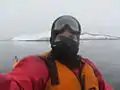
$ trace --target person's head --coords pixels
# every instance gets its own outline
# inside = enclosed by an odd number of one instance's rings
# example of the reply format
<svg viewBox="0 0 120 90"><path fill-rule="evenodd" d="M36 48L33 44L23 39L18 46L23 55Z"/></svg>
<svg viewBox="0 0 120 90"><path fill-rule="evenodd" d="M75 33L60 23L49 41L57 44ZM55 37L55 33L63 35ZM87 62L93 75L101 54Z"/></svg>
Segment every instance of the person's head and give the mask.
<svg viewBox="0 0 120 90"><path fill-rule="evenodd" d="M73 56L77 55L77 54L79 50L79 43L81 31L81 27L79 22L75 17L68 15L64 15L59 17L53 22L53 24L51 30L51 36L50 41L53 53L56 56L60 58L60 57L64 58L62 57L68 57L66 56L73 55Z"/></svg>

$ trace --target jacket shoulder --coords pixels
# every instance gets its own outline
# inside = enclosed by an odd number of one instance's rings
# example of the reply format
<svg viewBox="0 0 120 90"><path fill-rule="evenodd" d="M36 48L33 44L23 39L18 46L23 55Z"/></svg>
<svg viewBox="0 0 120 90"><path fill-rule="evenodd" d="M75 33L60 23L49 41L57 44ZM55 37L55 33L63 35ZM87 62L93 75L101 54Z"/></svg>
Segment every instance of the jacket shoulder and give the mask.
<svg viewBox="0 0 120 90"><path fill-rule="evenodd" d="M47 77L48 75L48 71L47 67L45 63L42 59L37 56L29 56L25 57L19 61L19 62L15 67L13 70L14 71L19 70L19 72L24 73L30 76L31 77L38 77L42 76L43 77Z"/></svg>

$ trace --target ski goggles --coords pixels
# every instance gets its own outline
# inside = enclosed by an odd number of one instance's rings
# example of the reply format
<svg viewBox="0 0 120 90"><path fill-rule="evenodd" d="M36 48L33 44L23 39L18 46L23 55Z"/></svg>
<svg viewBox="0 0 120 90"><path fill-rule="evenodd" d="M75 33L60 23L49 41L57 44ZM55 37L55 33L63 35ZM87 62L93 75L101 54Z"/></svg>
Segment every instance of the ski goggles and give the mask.
<svg viewBox="0 0 120 90"><path fill-rule="evenodd" d="M64 18L62 19L55 20L57 21L55 22L52 30L58 32L60 31L61 33L61 29L62 30L67 26L69 26L71 28L67 30L69 30L76 33L80 33L81 31L79 22L73 18L65 19Z"/></svg>

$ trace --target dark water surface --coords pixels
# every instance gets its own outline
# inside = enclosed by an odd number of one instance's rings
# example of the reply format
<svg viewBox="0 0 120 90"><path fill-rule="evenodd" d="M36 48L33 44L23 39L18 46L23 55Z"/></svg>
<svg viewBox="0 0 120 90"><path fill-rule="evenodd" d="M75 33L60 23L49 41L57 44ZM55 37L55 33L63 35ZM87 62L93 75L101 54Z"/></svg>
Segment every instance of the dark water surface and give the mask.
<svg viewBox="0 0 120 90"><path fill-rule="evenodd" d="M120 40L87 40L89 41L85 40L83 42L82 40L80 46L80 50L79 52L82 56L87 57L97 65L97 66L101 72L104 78L109 84L113 86L115 90L119 90L120 86ZM4 41L0 41L0 71L1 73L5 73L12 70L13 60L14 56L18 56L19 59L29 55L37 55L42 53L43 52L50 50L50 46L49 42L20 42Z"/></svg>

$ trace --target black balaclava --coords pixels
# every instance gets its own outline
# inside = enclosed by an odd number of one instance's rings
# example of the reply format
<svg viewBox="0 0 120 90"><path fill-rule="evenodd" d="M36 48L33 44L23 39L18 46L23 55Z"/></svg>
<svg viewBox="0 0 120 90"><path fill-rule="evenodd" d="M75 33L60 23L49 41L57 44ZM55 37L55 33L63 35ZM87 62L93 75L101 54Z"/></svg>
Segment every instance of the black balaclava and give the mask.
<svg viewBox="0 0 120 90"><path fill-rule="evenodd" d="M50 41L52 50L51 54L52 52L52 55L55 59L60 61L61 63L66 64L67 64L67 66L71 68L76 66L76 64L79 64L77 60L78 56L77 54L79 50L79 44L81 29L79 22L73 17L68 15L63 15L65 16L62 16L56 19L53 24L51 31L51 36ZM74 34L77 38L77 40L74 40L70 38L64 36L60 36L58 41L57 39L56 41L56 36L60 33L65 31L63 30L67 30L65 29L70 30L70 32ZM62 28L58 28L61 26L59 25L63 25ZM57 22L58 26L55 26ZM75 28L76 28L76 30L72 30ZM75 22L75 26L74 24Z"/></svg>

